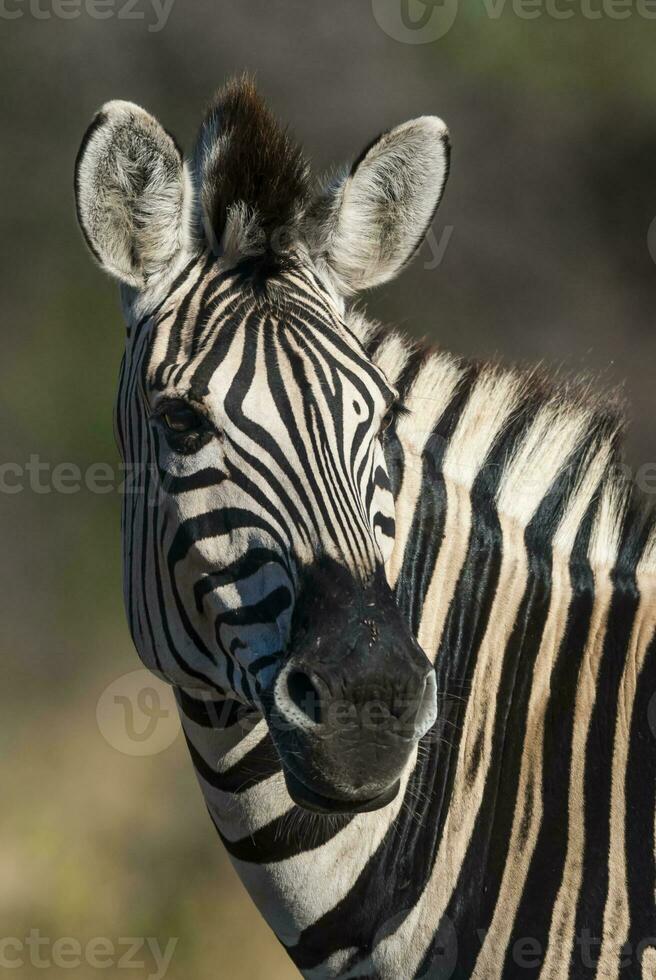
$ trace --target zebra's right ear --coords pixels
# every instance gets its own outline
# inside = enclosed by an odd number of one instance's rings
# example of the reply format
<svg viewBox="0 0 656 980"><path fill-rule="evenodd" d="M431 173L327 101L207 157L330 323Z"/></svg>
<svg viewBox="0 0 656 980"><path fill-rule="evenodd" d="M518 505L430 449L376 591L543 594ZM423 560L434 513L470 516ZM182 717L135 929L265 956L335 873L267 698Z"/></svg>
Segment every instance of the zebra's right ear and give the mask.
<svg viewBox="0 0 656 980"><path fill-rule="evenodd" d="M150 114L135 104L122 101L112 101L102 107L85 133L75 163L75 193L78 221L90 249L102 267L122 282L141 289L170 282L192 256L192 241L190 217L192 209L192 184L180 150L174 140Z"/></svg>

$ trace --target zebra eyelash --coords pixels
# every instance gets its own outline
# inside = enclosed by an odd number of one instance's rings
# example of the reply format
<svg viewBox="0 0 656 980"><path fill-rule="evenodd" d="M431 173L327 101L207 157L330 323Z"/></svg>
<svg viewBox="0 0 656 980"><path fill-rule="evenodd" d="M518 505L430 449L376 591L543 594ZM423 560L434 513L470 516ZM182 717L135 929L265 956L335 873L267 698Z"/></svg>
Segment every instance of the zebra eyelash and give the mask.
<svg viewBox="0 0 656 980"><path fill-rule="evenodd" d="M384 433L394 424L402 418L409 416L411 413L410 409L399 399L392 402L385 413L381 421L380 432Z"/></svg>
<svg viewBox="0 0 656 980"><path fill-rule="evenodd" d="M192 412L197 416L204 426L210 427L214 427L212 420L204 404L198 401L183 396L174 395L161 397L155 404L148 408L148 419L155 422L162 421L169 412L178 408L186 408Z"/></svg>

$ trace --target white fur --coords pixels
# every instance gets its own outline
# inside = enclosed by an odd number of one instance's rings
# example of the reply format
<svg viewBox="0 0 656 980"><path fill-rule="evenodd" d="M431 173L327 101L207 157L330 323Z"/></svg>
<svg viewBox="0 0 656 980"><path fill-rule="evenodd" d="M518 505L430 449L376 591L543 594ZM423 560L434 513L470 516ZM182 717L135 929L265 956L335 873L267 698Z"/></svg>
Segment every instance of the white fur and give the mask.
<svg viewBox="0 0 656 980"><path fill-rule="evenodd" d="M421 243L443 192L448 172L448 131L441 119L431 116L424 116L405 123L380 136L353 171L345 173L325 189L306 226L306 233L319 268L327 267L340 292L344 295L375 286L394 277Z"/></svg>
<svg viewBox="0 0 656 980"><path fill-rule="evenodd" d="M193 190L190 175L173 140L149 113L131 102L113 101L103 106L101 112L104 118L91 134L78 161L76 176L76 193L80 223L101 265L111 274L129 286L150 290L172 281L192 255L190 223L192 214Z"/></svg>
<svg viewBox="0 0 656 980"><path fill-rule="evenodd" d="M390 385L396 385L412 351L412 347L406 338L395 332L389 332L377 348L374 359L376 366L382 371Z"/></svg>

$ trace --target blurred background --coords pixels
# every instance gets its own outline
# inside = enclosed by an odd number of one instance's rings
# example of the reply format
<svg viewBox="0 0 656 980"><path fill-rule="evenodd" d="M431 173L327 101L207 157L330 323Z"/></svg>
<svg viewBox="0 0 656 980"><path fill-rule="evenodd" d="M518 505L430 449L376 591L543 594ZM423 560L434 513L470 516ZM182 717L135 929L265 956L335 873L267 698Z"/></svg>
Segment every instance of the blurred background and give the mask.
<svg viewBox="0 0 656 980"><path fill-rule="evenodd" d="M164 735L149 741L125 735L129 717L106 692L139 687L138 663L123 619L120 576L120 494L107 476L89 488L85 473L118 472L110 414L124 335L115 286L93 267L76 227L72 193L73 161L83 132L99 104L114 97L143 103L190 150L206 101L228 74L250 68L273 106L305 144L318 173L354 156L378 131L412 116L436 112L449 123L453 141L452 174L429 241L403 276L367 299L371 314L465 355L545 363L595 375L603 386L623 384L630 421L626 455L632 469L650 464L656 451L654 373L656 350L656 73L653 60L656 5L649 0L627 7L618 0L434 0L334 0L321 4L298 0L24 0L4 0L0 8L3 352L0 360L2 513L2 793L0 845L0 930L2 967L21 977L126 976L118 961L129 953L124 937L178 938L166 976L172 980L282 980L296 975L235 877L210 824L164 689L152 688L149 702L134 704L133 730L142 733L163 717ZM131 977L159 977L150 947L132 955ZM75 946L55 943L68 937L82 946L81 965L75 966Z"/></svg>

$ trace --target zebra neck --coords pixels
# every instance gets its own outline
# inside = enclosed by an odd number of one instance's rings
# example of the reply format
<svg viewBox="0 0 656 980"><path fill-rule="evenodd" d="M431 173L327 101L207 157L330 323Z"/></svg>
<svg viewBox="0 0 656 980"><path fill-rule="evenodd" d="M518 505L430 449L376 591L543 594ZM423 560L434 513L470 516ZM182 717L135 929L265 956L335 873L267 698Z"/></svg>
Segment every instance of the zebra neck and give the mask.
<svg viewBox="0 0 656 980"><path fill-rule="evenodd" d="M378 812L349 816L314 815L296 806L289 796L275 750L262 718L248 717L220 729L216 718L227 713L223 703L215 705L178 691L178 704L189 749L208 811L237 871L258 908L303 971L310 971L344 943L352 954L358 954L382 924L395 915L397 884L410 897L416 894L411 883L421 878L422 849L415 848L418 815L429 799L424 759L415 765L414 758L404 776L399 795L393 803ZM353 909L346 928L334 911L343 902ZM362 871L370 858L373 881ZM374 886L382 874L385 878L385 888ZM399 851L399 841L405 837L408 846ZM409 799L418 799L418 807L409 808Z"/></svg>
<svg viewBox="0 0 656 980"><path fill-rule="evenodd" d="M431 867L420 902L377 953L382 963L395 944L410 946L432 921L433 937L408 969L424 975L450 927L457 933L461 976L513 975L512 944L528 937L544 952L545 976L557 976L584 934L599 937L600 975L613 975L617 948L654 932L654 813L656 809L656 767L654 763L651 701L656 677L656 553L653 515L644 518L629 486L612 471L617 458L613 420L563 392L536 390L531 379L493 368L464 366L445 355L424 355L414 366L409 355L397 382L409 410L387 445L397 503L397 545L387 570L400 604L425 651L434 658L442 704L442 726L431 748L434 776L431 792L441 800L434 850L426 856ZM395 340L381 344L383 359Z"/></svg>

